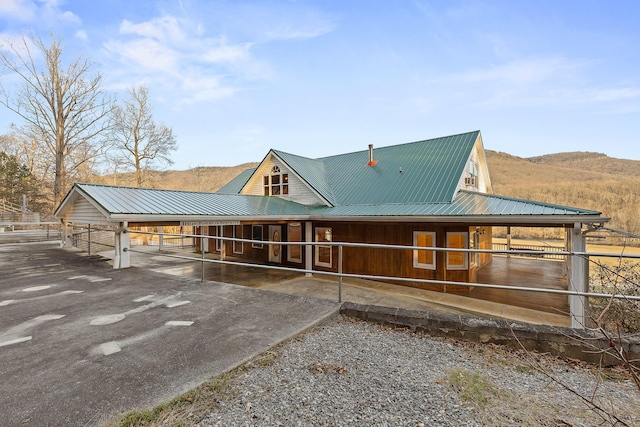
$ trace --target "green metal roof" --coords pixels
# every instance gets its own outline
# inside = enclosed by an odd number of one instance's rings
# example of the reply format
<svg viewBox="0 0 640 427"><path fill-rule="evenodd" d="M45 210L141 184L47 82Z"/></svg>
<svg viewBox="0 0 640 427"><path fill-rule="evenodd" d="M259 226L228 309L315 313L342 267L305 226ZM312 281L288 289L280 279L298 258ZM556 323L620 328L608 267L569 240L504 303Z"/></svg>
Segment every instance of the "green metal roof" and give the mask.
<svg viewBox="0 0 640 427"><path fill-rule="evenodd" d="M92 184L76 183L56 212L58 216L70 195L76 191L98 204L102 209L112 215L124 214L129 215L166 216L283 216L308 215L308 209L303 205L275 197L254 196L166 190L112 186Z"/></svg>
<svg viewBox="0 0 640 427"><path fill-rule="evenodd" d="M326 200L333 205L336 204L331 187L329 183L323 160L315 159L311 159L275 150L270 150L284 162L309 185Z"/></svg>
<svg viewBox="0 0 640 427"><path fill-rule="evenodd" d="M369 159L368 150L318 159L324 164L337 206L343 205L405 203L430 203L451 202L469 157L479 135L479 130L463 134L374 149L373 156L377 163L373 166L367 166Z"/></svg>
<svg viewBox="0 0 640 427"><path fill-rule="evenodd" d="M526 200L511 198L467 191L459 191L453 202L449 203L440 202L432 203L404 203L351 205L332 207L314 207L311 211L312 215L328 219L339 217L375 217L379 216L392 217L414 216L419 217L518 217L523 218L535 216L555 217L578 216L600 216L601 212Z"/></svg>
<svg viewBox="0 0 640 427"><path fill-rule="evenodd" d="M216 191L221 194L238 194L253 174L256 168L251 168L243 171L238 175L222 187Z"/></svg>

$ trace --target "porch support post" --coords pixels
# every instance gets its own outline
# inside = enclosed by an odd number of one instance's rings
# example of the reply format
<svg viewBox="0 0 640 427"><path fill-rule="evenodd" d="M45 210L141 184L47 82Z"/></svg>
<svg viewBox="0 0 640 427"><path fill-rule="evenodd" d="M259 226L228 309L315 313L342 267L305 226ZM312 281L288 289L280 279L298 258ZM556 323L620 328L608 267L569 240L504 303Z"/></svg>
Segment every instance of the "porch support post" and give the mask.
<svg viewBox="0 0 640 427"><path fill-rule="evenodd" d="M120 223L118 228L115 233L115 252L113 268L115 269L126 268L130 267L130 237L128 227L128 222L125 221Z"/></svg>
<svg viewBox="0 0 640 427"><path fill-rule="evenodd" d="M164 242L163 241L163 227L161 226L158 227L159 246L159 250L160 252L163 251Z"/></svg>
<svg viewBox="0 0 640 427"><path fill-rule="evenodd" d="M201 248L203 253L208 252L209 252L209 239L205 238L202 238L201 243L202 248ZM209 227L207 226L202 226L200 230L201 235L209 235Z"/></svg>
<svg viewBox="0 0 640 427"><path fill-rule="evenodd" d="M62 230L61 243L61 247L66 248L71 248L73 245L72 236L73 238L73 228L72 224L66 221L62 220L61 228Z"/></svg>
<svg viewBox="0 0 640 427"><path fill-rule="evenodd" d="M510 251L511 249L511 227L509 226L507 226L507 235L506 237L507 251ZM509 257L512 255L509 253L507 253L507 257Z"/></svg>
<svg viewBox="0 0 640 427"><path fill-rule="evenodd" d="M313 266L313 245L305 245L305 270L312 270ZM305 242L313 242L313 231L312 222L305 222ZM312 273L308 272L304 275L307 277L312 277Z"/></svg>
<svg viewBox="0 0 640 427"><path fill-rule="evenodd" d="M220 258L223 262L224 261L226 257L226 242L228 242L224 240L220 240L221 243ZM225 226L220 226L220 231L221 237L224 237L225 234L224 229L225 231Z"/></svg>
<svg viewBox="0 0 640 427"><path fill-rule="evenodd" d="M589 276L589 264L587 259L581 256L576 255L572 255L568 278L569 280L568 287L569 291L588 292ZM588 299L584 296L576 296L570 295L569 301L571 320L573 328L583 329L587 326L588 318ZM575 223L571 231L571 252L585 252L586 248L586 241L581 229L581 223Z"/></svg>

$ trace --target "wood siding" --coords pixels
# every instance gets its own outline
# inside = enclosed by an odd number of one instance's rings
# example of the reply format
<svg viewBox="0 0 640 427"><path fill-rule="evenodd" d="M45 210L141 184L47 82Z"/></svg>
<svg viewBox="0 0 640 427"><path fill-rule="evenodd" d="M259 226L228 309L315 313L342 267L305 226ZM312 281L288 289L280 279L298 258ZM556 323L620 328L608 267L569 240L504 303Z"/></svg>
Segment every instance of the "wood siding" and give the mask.
<svg viewBox="0 0 640 427"><path fill-rule="evenodd" d="M417 268L413 267L413 251L409 250L378 248L363 248L343 247L343 272L348 273L438 280L467 282L469 278L469 270L446 270L445 252L436 252L436 270ZM347 223L315 222L313 227L332 227L333 242L342 242L371 243L413 246L413 231L436 231L436 247L446 247L446 233L455 231L462 232L468 232L469 226L441 226L425 224L367 223ZM469 292L469 287L398 281L398 284L431 290L448 292L465 293ZM338 255L338 247L333 247L332 269L313 265L315 269L322 271L337 271ZM388 281L394 283L393 279Z"/></svg>
<svg viewBox="0 0 640 427"><path fill-rule="evenodd" d="M107 219L103 213L102 213L86 199L83 197L79 197L70 207L64 216L64 221L87 224L101 224L106 225L111 224Z"/></svg>
<svg viewBox="0 0 640 427"><path fill-rule="evenodd" d="M313 190L285 165L277 159L270 155L258 167L252 178L249 180L241 192L241 194L263 196L264 192L263 177L269 175L273 166L277 166L282 173L288 173L289 183L289 194L274 196L306 205L323 205L325 204Z"/></svg>
<svg viewBox="0 0 640 427"><path fill-rule="evenodd" d="M456 192L461 189L464 190L477 191L483 193L488 193L490 184L488 172L488 167L485 156L483 154L483 148L481 139L479 137L471 151L471 152L463 173L460 178ZM477 172L478 182L476 187L465 184L465 178L471 177L469 170L469 162L474 162L477 166L478 171Z"/></svg>

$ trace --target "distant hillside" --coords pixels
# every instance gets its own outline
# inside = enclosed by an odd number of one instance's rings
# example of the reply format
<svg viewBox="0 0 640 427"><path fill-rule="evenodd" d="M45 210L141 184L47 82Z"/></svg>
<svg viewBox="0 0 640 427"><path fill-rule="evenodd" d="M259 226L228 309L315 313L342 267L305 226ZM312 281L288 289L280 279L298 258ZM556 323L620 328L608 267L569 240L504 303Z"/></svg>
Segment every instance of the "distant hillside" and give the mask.
<svg viewBox="0 0 640 427"><path fill-rule="evenodd" d="M632 160L613 158L601 153L587 152L569 152L565 153L560 153L528 158L528 160L534 163L544 165L557 166L585 171L602 172L617 175L640 177L640 162Z"/></svg>
<svg viewBox="0 0 640 427"><path fill-rule="evenodd" d="M157 171L152 173L147 177L147 181L143 186L153 188L173 190L198 191L205 192L215 192L243 171L247 169L256 167L259 163L247 163L229 167L209 166L201 166L182 171L178 170ZM108 175L97 178L96 182L113 185L134 186L134 176L130 173L124 173L116 176Z"/></svg>
<svg viewBox="0 0 640 427"><path fill-rule="evenodd" d="M603 154L578 152L574 153L562 153L530 158L521 158L504 153L487 150L487 158L495 194L516 197L601 211L603 216L613 218L608 226L640 235L640 161L611 158Z"/></svg>

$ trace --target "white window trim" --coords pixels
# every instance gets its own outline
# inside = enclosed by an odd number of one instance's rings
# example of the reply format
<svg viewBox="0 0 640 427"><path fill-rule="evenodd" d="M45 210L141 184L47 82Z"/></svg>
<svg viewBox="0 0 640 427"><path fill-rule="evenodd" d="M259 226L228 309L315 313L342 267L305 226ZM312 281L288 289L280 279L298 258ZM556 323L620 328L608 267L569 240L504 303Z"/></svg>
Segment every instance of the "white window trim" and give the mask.
<svg viewBox="0 0 640 427"><path fill-rule="evenodd" d="M449 258L450 252L446 252L446 266L447 270L468 270L468 252L462 252L463 256L463 265L450 265ZM468 232L446 232L446 246L449 247L449 236L458 235L462 235L464 238L464 248L468 250L469 239Z"/></svg>
<svg viewBox="0 0 640 427"><path fill-rule="evenodd" d="M287 245L287 261L291 262L302 263L302 245L300 245L300 254L299 258L295 258L291 257L291 249L293 245ZM291 242L290 237L290 229L292 224L297 224L297 225L300 229L300 242L302 239L302 223L289 223L287 226L287 237L289 241L290 242Z"/></svg>
<svg viewBox="0 0 640 427"><path fill-rule="evenodd" d="M315 251L314 259L315 265L325 267L332 268L332 257L333 255L332 246L316 245L314 253ZM329 263L321 262L319 260L319 249L322 247L328 247L330 256ZM315 241L318 242L318 230L328 230L332 231L331 227L317 227L315 230Z"/></svg>
<svg viewBox="0 0 640 427"><path fill-rule="evenodd" d="M233 232L233 239L238 238L243 239L243 231L244 227L241 225L234 225L232 226ZM232 245L233 247L232 249L234 254L243 254L243 242L239 242L234 240ZM241 234L240 237L236 236L236 227L240 227ZM237 248L239 245L239 251Z"/></svg>
<svg viewBox="0 0 640 427"><path fill-rule="evenodd" d="M254 229L259 228L260 228L261 232L260 231L261 237L262 235L261 240L265 239L264 238L263 231L263 226L261 225L252 225L252 230L251 239L253 240L257 240L253 238L255 237ZM262 243L258 243L252 242L252 248L259 249L263 249L263 245Z"/></svg>
<svg viewBox="0 0 640 427"><path fill-rule="evenodd" d="M436 251L433 252L433 263L429 264L421 263L417 260L419 260L418 254L420 250L414 249L413 252L413 264L414 268L419 268L423 269L436 270ZM435 247L436 237L436 233L431 231L413 231L413 246L418 246L418 236L423 234L432 236L433 246L425 246L425 248L430 247Z"/></svg>

